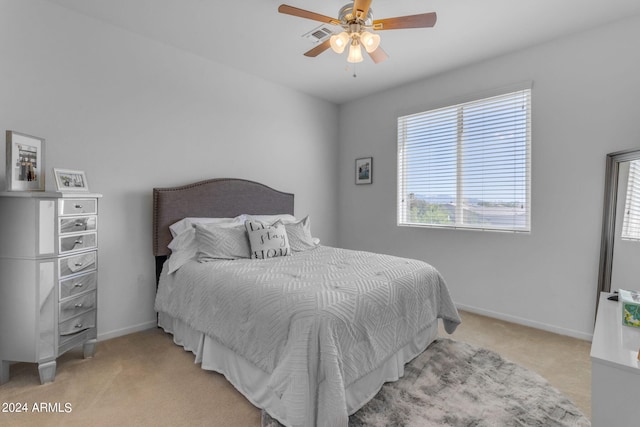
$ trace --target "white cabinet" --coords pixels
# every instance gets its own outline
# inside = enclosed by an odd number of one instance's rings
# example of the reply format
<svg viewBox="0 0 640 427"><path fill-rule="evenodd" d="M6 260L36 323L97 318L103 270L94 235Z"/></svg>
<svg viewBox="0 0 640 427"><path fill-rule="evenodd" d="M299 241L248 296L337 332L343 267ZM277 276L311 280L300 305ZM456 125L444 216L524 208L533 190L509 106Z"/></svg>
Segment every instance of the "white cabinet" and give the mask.
<svg viewBox="0 0 640 427"><path fill-rule="evenodd" d="M79 193L75 194L27 192L0 193L0 384L9 380L11 362L27 362L38 363L41 383L54 381L57 357L72 348L83 344L84 357L94 356L97 330L98 202L99 194Z"/></svg>
<svg viewBox="0 0 640 427"><path fill-rule="evenodd" d="M640 415L640 405L638 405L638 391L640 387L640 362L637 357L640 349L640 329L622 325L621 303L614 301L607 300L608 294L603 293L600 297L591 350L592 370L592 423L593 427L622 426L630 426L637 425Z"/></svg>

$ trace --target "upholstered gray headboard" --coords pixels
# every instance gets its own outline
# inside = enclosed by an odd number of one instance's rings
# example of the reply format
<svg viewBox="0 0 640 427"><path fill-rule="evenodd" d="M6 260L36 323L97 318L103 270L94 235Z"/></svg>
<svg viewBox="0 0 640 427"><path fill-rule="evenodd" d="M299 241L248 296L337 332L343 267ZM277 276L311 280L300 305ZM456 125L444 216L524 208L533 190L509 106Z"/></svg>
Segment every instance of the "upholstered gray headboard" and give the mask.
<svg viewBox="0 0 640 427"><path fill-rule="evenodd" d="M162 258L156 262L161 262L169 255L170 251L167 247L172 237L168 226L185 217L234 217L241 214L262 214L269 215L273 214L294 213L294 194L281 192L262 184L248 180L227 178L207 180L176 187L153 189L153 255Z"/></svg>

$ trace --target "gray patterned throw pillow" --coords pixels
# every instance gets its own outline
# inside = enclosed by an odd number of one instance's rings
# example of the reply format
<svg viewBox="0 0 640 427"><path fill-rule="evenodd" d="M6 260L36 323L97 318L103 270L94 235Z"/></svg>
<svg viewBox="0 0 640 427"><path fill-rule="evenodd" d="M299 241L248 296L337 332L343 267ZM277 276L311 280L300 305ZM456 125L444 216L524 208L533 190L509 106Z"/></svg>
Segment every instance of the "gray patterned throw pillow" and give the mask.
<svg viewBox="0 0 640 427"><path fill-rule="evenodd" d="M198 261L204 261L214 259L230 259L249 258L250 253L249 248L249 243L245 229L242 225L224 228L203 224L196 224L195 226L198 249Z"/></svg>

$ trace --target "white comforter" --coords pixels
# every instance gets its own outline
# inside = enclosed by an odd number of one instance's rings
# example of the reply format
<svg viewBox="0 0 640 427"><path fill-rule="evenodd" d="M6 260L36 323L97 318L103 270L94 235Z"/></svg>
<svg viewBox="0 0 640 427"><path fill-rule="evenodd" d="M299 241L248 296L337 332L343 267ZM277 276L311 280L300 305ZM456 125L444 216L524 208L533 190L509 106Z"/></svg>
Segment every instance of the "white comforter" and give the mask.
<svg viewBox="0 0 640 427"><path fill-rule="evenodd" d="M213 261L204 263L190 262L169 277L162 274L156 300L156 309L181 320L193 328L210 336L270 375L270 387L286 408L286 423L292 425L347 426L348 418L344 389L353 382L375 369L391 355L407 344L417 333L430 326L438 318L443 318L446 331L452 333L460 320L442 277L431 265L420 261L377 254L319 246L315 249L285 257L262 260Z"/></svg>

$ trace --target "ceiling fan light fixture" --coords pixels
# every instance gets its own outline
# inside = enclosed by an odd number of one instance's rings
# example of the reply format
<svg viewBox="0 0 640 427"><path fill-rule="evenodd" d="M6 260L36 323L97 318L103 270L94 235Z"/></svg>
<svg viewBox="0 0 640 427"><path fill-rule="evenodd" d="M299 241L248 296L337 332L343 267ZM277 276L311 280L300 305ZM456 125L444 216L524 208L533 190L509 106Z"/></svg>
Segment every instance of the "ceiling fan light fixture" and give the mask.
<svg viewBox="0 0 640 427"><path fill-rule="evenodd" d="M308 57L316 57L330 48L338 54L343 53L349 43L348 62L355 63L363 61L362 52L362 46L376 65L389 57L380 46L380 37L375 33L380 30L392 30L412 28L426 28L435 26L437 16L435 12L417 14L374 20L371 6L372 0L349 0L351 1L340 9L338 19L281 3L277 12L329 24L344 29L338 34L332 34L328 41L326 37L332 30L325 32L321 43L304 53ZM318 31L314 30L311 34L315 35Z"/></svg>
<svg viewBox="0 0 640 427"><path fill-rule="evenodd" d="M365 48L366 51L370 53L374 51L379 47L380 43L380 36L376 34L370 32L364 31L361 35L360 39Z"/></svg>
<svg viewBox="0 0 640 427"><path fill-rule="evenodd" d="M344 51L349 40L349 35L345 32L340 32L342 33L332 35L330 38L330 44L333 51L339 54Z"/></svg>
<svg viewBox="0 0 640 427"><path fill-rule="evenodd" d="M356 41L355 41L350 44L348 57L347 61L351 63L355 63L362 62L363 58L360 43Z"/></svg>

